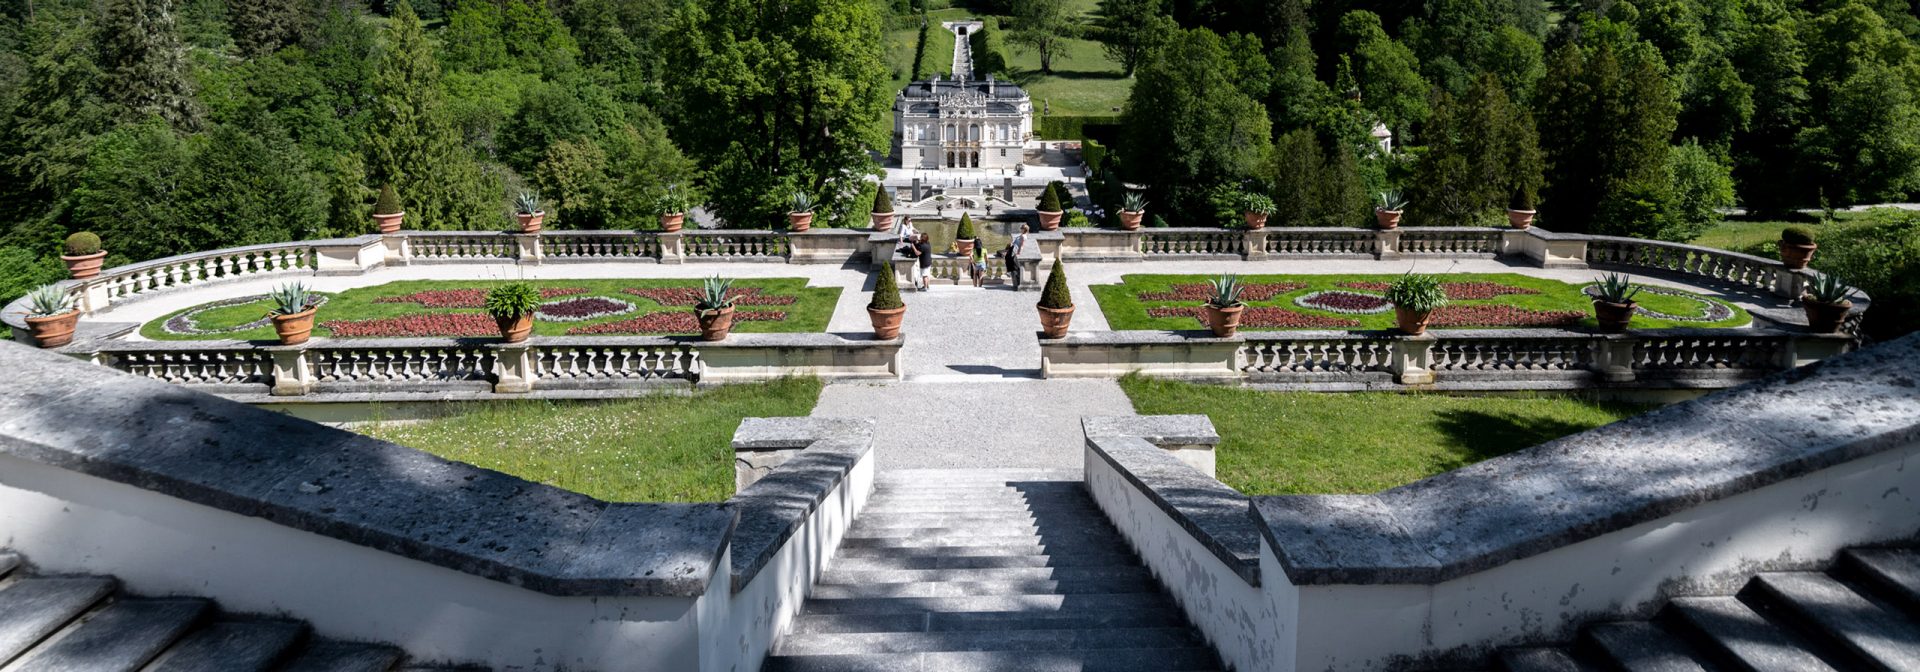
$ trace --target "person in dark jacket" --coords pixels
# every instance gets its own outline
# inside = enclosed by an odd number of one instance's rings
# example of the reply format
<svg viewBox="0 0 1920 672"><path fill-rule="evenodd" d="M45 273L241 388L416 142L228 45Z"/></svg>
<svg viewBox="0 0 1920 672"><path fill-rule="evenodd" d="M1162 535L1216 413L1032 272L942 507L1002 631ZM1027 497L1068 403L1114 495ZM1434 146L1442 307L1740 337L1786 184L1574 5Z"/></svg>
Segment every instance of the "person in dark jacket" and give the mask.
<svg viewBox="0 0 1920 672"><path fill-rule="evenodd" d="M917 258L920 273L918 285L920 291L928 291L930 287L930 270L933 263L933 252L928 234L921 232L914 247Z"/></svg>

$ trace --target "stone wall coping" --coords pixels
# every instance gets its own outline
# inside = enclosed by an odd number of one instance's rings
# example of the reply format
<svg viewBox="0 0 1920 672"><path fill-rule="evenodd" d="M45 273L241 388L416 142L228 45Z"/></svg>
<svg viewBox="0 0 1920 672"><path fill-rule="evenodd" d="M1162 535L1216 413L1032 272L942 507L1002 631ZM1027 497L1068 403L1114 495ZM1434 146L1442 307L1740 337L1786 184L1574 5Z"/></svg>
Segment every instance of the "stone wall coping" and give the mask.
<svg viewBox="0 0 1920 672"><path fill-rule="evenodd" d="M493 580L556 596L698 596L704 593L734 530L736 505L719 503L610 503L411 449L20 345L0 343L0 366L13 380L0 393L0 453L50 465Z"/></svg>
<svg viewBox="0 0 1920 672"><path fill-rule="evenodd" d="M1220 443L1220 438L1207 415L1185 415L1127 416L1091 416L1083 418L1083 430L1088 439L1122 438L1139 438L1161 447L1201 445L1213 446Z"/></svg>
<svg viewBox="0 0 1920 672"><path fill-rule="evenodd" d="M1206 416L1117 416L1083 418L1087 446L1221 561L1251 585L1260 585L1259 550L1259 528L1249 514L1249 497L1204 474L1175 457L1161 446L1195 443L1181 440L1163 442L1152 437L1159 434L1178 433L1216 435Z"/></svg>
<svg viewBox="0 0 1920 672"><path fill-rule="evenodd" d="M1848 341L1854 338L1844 334L1812 334L1803 331L1752 326L1728 328L1691 328L1637 329L1624 333L1617 333L1549 328L1503 329L1433 329L1420 336L1410 336L1394 330L1301 330L1242 332L1227 338L1214 337L1208 330L1139 330L1070 332L1061 339L1039 338L1042 345L1164 345L1313 340L1428 340L1467 339L1604 339L1770 337Z"/></svg>
<svg viewBox="0 0 1920 672"><path fill-rule="evenodd" d="M860 461L872 448L873 420L861 418L752 418L743 420L734 437L734 445L764 446L784 442L787 447L804 447L800 453L729 499L727 504L739 513L731 545L731 589L736 592L746 587ZM807 442L777 438L780 432L791 432Z"/></svg>
<svg viewBox="0 0 1920 672"><path fill-rule="evenodd" d="M338 339L317 338L299 346L282 346L273 341L251 341L228 339L164 341L134 341L100 340L74 343L58 350L66 354L173 351L211 351L254 348L269 350L287 349L302 350L436 348L461 347L668 347L685 346L703 350L771 348L832 349L856 347L892 347L904 344L904 336L888 340L875 339L870 333L759 333L755 334L734 334L724 341L703 341L694 336L574 336L532 337L519 344L508 344L494 337L355 338Z"/></svg>
<svg viewBox="0 0 1920 672"><path fill-rule="evenodd" d="M1253 497L1253 508L1263 534L1293 584L1433 584L1464 576L1876 453L1914 445L1920 438L1920 333L1704 397L1372 495Z"/></svg>
<svg viewBox="0 0 1920 672"><path fill-rule="evenodd" d="M1178 331L1069 331L1065 337L1057 339L1039 338L1040 345L1129 345L1219 343L1236 343L1246 340L1241 336L1226 338L1214 337L1210 331L1204 330Z"/></svg>

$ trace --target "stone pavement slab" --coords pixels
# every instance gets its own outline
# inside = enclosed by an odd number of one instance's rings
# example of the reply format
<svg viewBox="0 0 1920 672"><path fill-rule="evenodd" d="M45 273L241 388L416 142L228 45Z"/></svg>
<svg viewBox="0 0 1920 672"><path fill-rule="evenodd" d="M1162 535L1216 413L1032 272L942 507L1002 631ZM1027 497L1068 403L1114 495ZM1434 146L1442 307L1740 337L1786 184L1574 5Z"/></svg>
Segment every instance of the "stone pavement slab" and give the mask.
<svg viewBox="0 0 1920 672"><path fill-rule="evenodd" d="M874 456L879 470L942 468L1005 468L1082 469L1084 449L1080 426L1082 416L1132 415L1133 406L1114 380L995 380L981 375L981 382L908 382L832 384L825 388L813 415L875 418Z"/></svg>

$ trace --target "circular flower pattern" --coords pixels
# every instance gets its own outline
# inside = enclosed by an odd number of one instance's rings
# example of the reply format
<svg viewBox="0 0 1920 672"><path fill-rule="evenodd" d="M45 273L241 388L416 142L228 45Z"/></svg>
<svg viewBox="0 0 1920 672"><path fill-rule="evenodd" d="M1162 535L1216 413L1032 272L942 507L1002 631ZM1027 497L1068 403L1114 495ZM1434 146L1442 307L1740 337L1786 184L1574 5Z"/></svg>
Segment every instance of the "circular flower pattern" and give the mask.
<svg viewBox="0 0 1920 672"><path fill-rule="evenodd" d="M233 326L220 328L202 328L197 321L198 316L211 310L260 302L270 298L266 295L251 295L207 303L181 313L165 321L161 327L168 333L178 335L215 335L240 332L264 326L270 323L271 319L270 315L263 314L259 319ZM314 307L324 306L327 301L327 296L313 293Z"/></svg>
<svg viewBox="0 0 1920 672"><path fill-rule="evenodd" d="M594 296L566 299L544 303L537 308L534 315L537 320L555 322L576 322L620 315L636 310L636 305L621 300L605 297Z"/></svg>
<svg viewBox="0 0 1920 672"><path fill-rule="evenodd" d="M1300 307L1342 314L1372 314L1386 312L1392 308L1392 304L1382 296L1344 291L1321 291L1303 295L1293 300Z"/></svg>
<svg viewBox="0 0 1920 672"><path fill-rule="evenodd" d="M1702 305L1702 310L1693 315L1677 315L1651 310L1643 306L1636 306L1635 313L1649 318L1685 322L1716 322L1731 318L1734 312L1725 305L1688 292L1651 286L1639 285L1639 290L1644 293L1674 297L1694 302ZM1590 297L1597 298L1599 291L1598 285L1588 285L1581 290Z"/></svg>

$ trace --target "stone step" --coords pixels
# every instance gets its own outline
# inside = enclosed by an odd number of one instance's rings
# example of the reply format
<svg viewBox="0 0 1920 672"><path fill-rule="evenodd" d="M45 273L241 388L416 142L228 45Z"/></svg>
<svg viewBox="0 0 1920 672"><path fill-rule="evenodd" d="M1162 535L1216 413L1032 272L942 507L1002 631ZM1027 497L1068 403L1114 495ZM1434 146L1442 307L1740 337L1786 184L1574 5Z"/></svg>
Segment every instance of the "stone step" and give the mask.
<svg viewBox="0 0 1920 672"><path fill-rule="evenodd" d="M1083 495L1052 497L1027 497L989 495L981 496L919 497L890 497L869 499L863 511L886 512L907 511L937 507L946 507L958 513L999 513L1022 510L1081 515L1102 515L1098 507Z"/></svg>
<svg viewBox="0 0 1920 672"><path fill-rule="evenodd" d="M1138 567L1139 561L1131 555L1105 554L1082 555L1058 554L1037 556L981 556L836 558L829 565L830 570L853 571L929 570L1070 567Z"/></svg>
<svg viewBox="0 0 1920 672"><path fill-rule="evenodd" d="M876 489L869 498L887 501L908 501L970 499L1010 499L1065 500L1088 497L1084 489L1076 485L1072 487L979 487L975 488L907 487L895 489Z"/></svg>
<svg viewBox="0 0 1920 672"><path fill-rule="evenodd" d="M825 655L855 651L866 653L909 653L963 651L1066 651L1123 648L1182 648L1201 645L1200 639L1189 627L1171 628L1137 628L908 632L862 633L810 633L783 637L774 654L786 656Z"/></svg>
<svg viewBox="0 0 1920 672"><path fill-rule="evenodd" d="M1203 672L1223 669L1212 649L1193 647L1180 649L1116 649L1088 651L1006 652L950 652L907 654L847 654L816 656L778 656L769 658L762 672L999 672L1010 670L1025 672Z"/></svg>
<svg viewBox="0 0 1920 672"><path fill-rule="evenodd" d="M1596 624L1585 631L1585 640L1597 654L1620 669L1635 672L1709 672L1693 649L1679 637L1652 623L1641 621Z"/></svg>
<svg viewBox="0 0 1920 672"><path fill-rule="evenodd" d="M193 632L171 647L147 672L265 672L306 636L308 627L299 622L270 620L246 621L240 620L219 620Z"/></svg>
<svg viewBox="0 0 1920 672"><path fill-rule="evenodd" d="M1774 624L1739 599L1732 597L1686 597L1672 599L1667 610L1671 622L1691 636L1690 640L1700 648L1715 653L1720 659L1736 662L1751 672L1835 672L1833 668L1807 650L1806 643L1793 633Z"/></svg>
<svg viewBox="0 0 1920 672"><path fill-rule="evenodd" d="M1177 608L1162 593L1120 593L1116 594L975 596L967 597L822 599L808 600L803 606L801 614L892 614L938 612L995 612L1008 611L1047 612L1077 612L1089 610L1124 609Z"/></svg>
<svg viewBox="0 0 1920 672"><path fill-rule="evenodd" d="M970 526L874 528L863 527L857 522L846 532L845 539L882 538L919 538L934 537L950 539L1018 537L1043 541L1054 538L1083 540L1112 537L1115 533L1110 529L1056 525L1041 526L1029 525L992 525Z"/></svg>
<svg viewBox="0 0 1920 672"><path fill-rule="evenodd" d="M869 511L863 512L853 525L869 529L904 527L915 528L998 526L1045 526L1049 528L1063 526L1070 528L1097 529L1110 527L1106 519L1082 514L1066 514L1050 511L1018 512L955 513Z"/></svg>
<svg viewBox="0 0 1920 672"><path fill-rule="evenodd" d="M1079 612L982 612L842 615L805 615L794 618L791 633L908 632L1023 630L1186 627L1186 621L1179 611L1160 608L1145 609L1109 609Z"/></svg>
<svg viewBox="0 0 1920 672"><path fill-rule="evenodd" d="M80 578L26 578L0 589L0 667L14 660L107 597L115 587L115 582L109 579L84 577Z"/></svg>
<svg viewBox="0 0 1920 672"><path fill-rule="evenodd" d="M953 502L949 503L897 504L886 506L869 506L862 510L862 515L887 513L892 514L1002 514L1029 515L1036 513L1054 513L1066 515L1104 515L1100 510L1089 503L1077 504L983 503Z"/></svg>
<svg viewBox="0 0 1920 672"><path fill-rule="evenodd" d="M1046 543L973 546L856 547L843 548L836 552L834 558L907 557L934 556L1019 556L1065 554L1080 555L1109 554L1123 554L1131 556L1134 552L1122 542L1115 540L1068 542L1050 540Z"/></svg>
<svg viewBox="0 0 1920 672"><path fill-rule="evenodd" d="M333 641L316 641L297 653L279 672L388 672L400 662L403 653L395 647L371 644Z"/></svg>
<svg viewBox="0 0 1920 672"><path fill-rule="evenodd" d="M1906 615L1885 609L1826 574L1807 572L1774 572L1759 574L1748 586L1755 599L1780 610L1784 616L1847 655L1857 658L1854 664L1862 669L1920 670L1920 625Z"/></svg>
<svg viewBox="0 0 1920 672"><path fill-rule="evenodd" d="M150 662L211 611L211 602L203 599L121 599L113 602L81 619L77 624L34 649L18 662L22 669L50 672L135 672Z"/></svg>
<svg viewBox="0 0 1920 672"><path fill-rule="evenodd" d="M983 581L867 582L823 583L815 587L812 596L824 599L838 599L880 597L950 597L996 595L1055 594L1059 595L1113 593L1158 592L1161 587L1150 577L1129 579L1111 579Z"/></svg>
<svg viewBox="0 0 1920 672"><path fill-rule="evenodd" d="M1878 594L1908 610L1910 614L1920 614L1920 551L1913 549L1853 549L1843 552L1842 557L1846 567Z"/></svg>
<svg viewBox="0 0 1920 672"><path fill-rule="evenodd" d="M0 553L0 578L4 578L22 564L18 555L10 553Z"/></svg>
<svg viewBox="0 0 1920 672"><path fill-rule="evenodd" d="M847 571L831 569L823 573L820 579L820 585L853 585L873 583L987 582L1049 580L1125 580L1152 576L1146 568L1138 565L1104 567L1051 567L918 570L881 570Z"/></svg>
<svg viewBox="0 0 1920 672"><path fill-rule="evenodd" d="M1562 649L1554 648L1524 648L1503 650L1498 657L1499 669L1505 672L1592 672L1593 668L1580 662L1570 653Z"/></svg>
<svg viewBox="0 0 1920 672"><path fill-rule="evenodd" d="M994 546L1013 546L1017 547L1089 544L1115 541L1114 535L1102 534L1064 534L1050 533L1044 536L1035 534L1021 535L985 536L964 534L911 536L905 535L895 535L871 537L844 537L841 549L854 548L925 548L955 546L973 547Z"/></svg>

